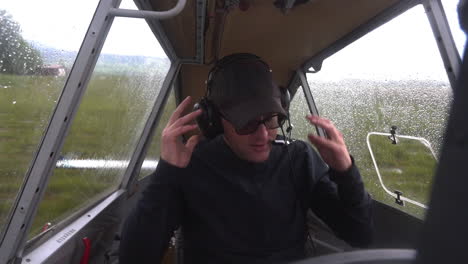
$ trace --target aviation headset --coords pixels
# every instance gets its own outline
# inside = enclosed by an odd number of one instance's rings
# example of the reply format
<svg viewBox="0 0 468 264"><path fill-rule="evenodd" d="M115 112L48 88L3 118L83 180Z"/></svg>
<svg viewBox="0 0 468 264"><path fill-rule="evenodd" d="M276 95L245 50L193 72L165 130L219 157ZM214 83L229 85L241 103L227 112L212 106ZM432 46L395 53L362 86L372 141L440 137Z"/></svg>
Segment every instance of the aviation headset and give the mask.
<svg viewBox="0 0 468 264"><path fill-rule="evenodd" d="M202 109L202 114L197 117L196 121L203 135L207 138L211 139L215 137L219 134L223 133L223 129L221 121L221 115L218 108L210 98L211 92L213 88L213 79L229 65L235 62L246 60L256 62L260 62L271 72L269 65L256 55L248 53L237 53L225 57L218 61L210 71L206 83L206 95L194 106L194 110ZM281 105L287 114L286 118L289 123L289 112L290 96L288 90L285 88L280 86L280 94Z"/></svg>

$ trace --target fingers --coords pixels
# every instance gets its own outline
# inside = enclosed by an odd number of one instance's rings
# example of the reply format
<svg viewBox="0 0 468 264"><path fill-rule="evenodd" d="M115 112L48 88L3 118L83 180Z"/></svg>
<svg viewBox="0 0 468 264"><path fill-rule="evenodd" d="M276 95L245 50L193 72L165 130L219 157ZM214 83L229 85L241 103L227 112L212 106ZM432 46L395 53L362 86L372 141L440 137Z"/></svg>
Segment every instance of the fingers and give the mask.
<svg viewBox="0 0 468 264"><path fill-rule="evenodd" d="M198 125L194 124L190 125L187 125L181 126L171 131L171 135L175 137L178 137L190 131L194 130L198 128Z"/></svg>
<svg viewBox="0 0 468 264"><path fill-rule="evenodd" d="M331 140L339 141L340 143L344 143L344 141L342 135L330 120L313 115L308 115L310 116L305 117L313 124L323 128Z"/></svg>
<svg viewBox="0 0 468 264"><path fill-rule="evenodd" d="M322 137L309 134L308 137L311 143L316 146L318 150L330 148L332 147L333 143L332 141Z"/></svg>
<svg viewBox="0 0 468 264"><path fill-rule="evenodd" d="M168 122L168 126L172 124L179 119L182 113L186 110L187 106L189 106L191 102L191 97L189 96L187 96L180 104L175 110L171 116Z"/></svg>
<svg viewBox="0 0 468 264"><path fill-rule="evenodd" d="M167 124L162 133L161 142L161 159L162 159L175 166L183 168L187 166L190 161L193 150L201 138L197 135L190 137L188 141L185 144L181 136L186 133L194 130L198 128L198 124L190 124L203 112L200 110L195 111L186 115L182 115L185 110L187 110L191 103L191 97L184 99L171 116Z"/></svg>
<svg viewBox="0 0 468 264"><path fill-rule="evenodd" d="M348 151L346 145L329 139L314 135L310 134L308 137L311 143L315 145L320 154L323 159L329 166L337 171L343 172L348 170L352 165L352 161Z"/></svg>
<svg viewBox="0 0 468 264"><path fill-rule="evenodd" d="M198 135L193 135L195 136L191 136L188 141L187 140L186 146L190 153L193 152L194 147L197 145L200 140L200 136Z"/></svg>
<svg viewBox="0 0 468 264"><path fill-rule="evenodd" d="M183 134L193 130L197 128L197 124L188 124L195 120L202 112L202 110L198 110L190 113L184 116L181 115L187 108L191 102L191 97L189 96L184 99L171 116L167 124L165 129L167 134L172 137L177 137Z"/></svg>
<svg viewBox="0 0 468 264"><path fill-rule="evenodd" d="M194 121L202 112L201 108L184 116L179 118L173 122L170 126L176 128L180 126L185 125Z"/></svg>
<svg viewBox="0 0 468 264"><path fill-rule="evenodd" d="M326 138L310 134L309 133L308 137L311 143L316 146L320 154L326 163L332 168L338 171L345 171L349 169L352 165L352 161L350 157L346 146L344 142L343 136L339 130L332 124L332 122L324 118L321 118L317 116L307 116L307 118L311 123L321 127L325 130L329 138Z"/></svg>
<svg viewBox="0 0 468 264"><path fill-rule="evenodd" d="M198 125L196 124L191 124L187 125L184 125L176 127L173 126L167 127L163 130L162 136L162 140L165 142L170 142L179 140L180 136L188 132L198 129Z"/></svg>

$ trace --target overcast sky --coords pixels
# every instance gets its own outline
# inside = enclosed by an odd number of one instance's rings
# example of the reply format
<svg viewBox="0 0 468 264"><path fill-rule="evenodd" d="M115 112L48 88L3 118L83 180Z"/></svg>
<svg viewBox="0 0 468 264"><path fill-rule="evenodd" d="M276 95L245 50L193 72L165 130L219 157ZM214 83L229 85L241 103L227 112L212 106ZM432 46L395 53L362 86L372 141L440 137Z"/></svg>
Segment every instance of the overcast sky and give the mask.
<svg viewBox="0 0 468 264"><path fill-rule="evenodd" d="M347 47L337 55L325 61L319 78L339 77L335 74L340 71L352 76L360 78L370 73L374 76L403 75L417 68L421 71L416 78L446 79L444 71L440 71L442 64L428 21L421 6L420 5ZM22 27L23 35L27 40L64 50L78 50L98 2L98 0L65 1L61 0L2 0L1 8L7 10ZM164 53L144 20L131 18L116 18L103 48L104 53L165 57ZM449 22L454 30L454 40L461 51L465 42L465 36L459 27L455 10L458 0L444 0L445 7ZM132 0L122 0L121 8L136 9ZM374 71L378 69L380 73Z"/></svg>
<svg viewBox="0 0 468 264"><path fill-rule="evenodd" d="M410 79L435 80L448 81L442 60L428 20L423 7L419 4L386 24L376 29L324 61L321 71L313 77L317 80L325 80L347 78L361 78L368 79L371 75L373 79L396 79L401 78ZM465 41L465 37L460 28L457 21L452 21L456 27L454 38L461 51ZM452 1L453 9L446 11L451 13L452 20L455 16L455 1Z"/></svg>
<svg viewBox="0 0 468 264"><path fill-rule="evenodd" d="M77 51L80 46L98 3L98 0L84 0L76 1L54 0L2 0L1 9L6 9L21 26L23 35L25 39L59 49ZM158 43L155 37L143 19L127 18L116 18L110 31L103 50L104 53L165 57L164 52ZM132 0L122 0L121 8L136 9Z"/></svg>

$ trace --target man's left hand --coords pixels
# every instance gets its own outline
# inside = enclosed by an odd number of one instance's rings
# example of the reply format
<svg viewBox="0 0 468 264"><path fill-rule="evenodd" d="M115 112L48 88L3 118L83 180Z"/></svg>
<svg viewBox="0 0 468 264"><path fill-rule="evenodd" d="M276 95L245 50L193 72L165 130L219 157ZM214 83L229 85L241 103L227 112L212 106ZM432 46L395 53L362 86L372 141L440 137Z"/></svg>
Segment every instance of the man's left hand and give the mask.
<svg viewBox="0 0 468 264"><path fill-rule="evenodd" d="M344 141L343 136L340 131L336 128L330 120L312 115L306 117L310 122L311 124L316 125L324 129L328 136L328 138L318 136L311 134L307 135L311 143L316 146L320 154L325 162L333 169L337 171L342 172L346 171L352 167L352 161Z"/></svg>

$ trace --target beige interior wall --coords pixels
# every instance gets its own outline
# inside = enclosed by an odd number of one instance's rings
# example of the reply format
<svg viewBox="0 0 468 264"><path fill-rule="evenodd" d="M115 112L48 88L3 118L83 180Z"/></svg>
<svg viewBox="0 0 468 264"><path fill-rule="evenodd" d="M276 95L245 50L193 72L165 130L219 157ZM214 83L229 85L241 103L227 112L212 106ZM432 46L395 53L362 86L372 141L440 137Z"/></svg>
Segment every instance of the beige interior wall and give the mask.
<svg viewBox="0 0 468 264"><path fill-rule="evenodd" d="M189 95L194 99L194 102L200 100L201 97L205 95L206 87L206 82L209 70L211 67L205 65L201 66L202 65L198 65L186 64L188 65L183 65L180 71L180 87L182 87L181 95L181 99L183 99Z"/></svg>
<svg viewBox="0 0 468 264"><path fill-rule="evenodd" d="M295 7L286 15L273 5L273 0L251 0L249 9L245 11L235 9L225 13L221 7L223 0L212 0L208 2L206 33L205 62L210 64L219 46L219 57L236 52L248 52L256 54L263 58L272 68L275 81L280 85L287 85L295 70L312 56L338 40L388 7L394 4L398 0L315 0ZM195 56L196 40L196 11L195 0L188 0L187 5L182 14L175 18L164 21L163 26L179 57L188 58ZM183 97L189 94L197 98L203 95L205 91L205 81L210 66L184 65L181 71L181 84ZM160 9L167 9L175 5L175 0L152 0L154 6ZM225 17L225 24L221 23Z"/></svg>
<svg viewBox="0 0 468 264"><path fill-rule="evenodd" d="M196 54L196 0L187 0L185 8L179 15L169 19L161 20L161 24L177 55L181 58L193 58ZM165 11L174 7L178 0L150 0L154 11Z"/></svg>
<svg viewBox="0 0 468 264"><path fill-rule="evenodd" d="M272 5L272 1L254 1L249 10L244 12L237 10L228 15L223 35L220 56L237 52L249 52L254 53L265 59L270 65L273 71L275 79L280 85L286 85L292 76L294 70L315 54L367 21L395 1L389 0L326 0L321 1L312 1L306 4L293 8L286 16Z"/></svg>

